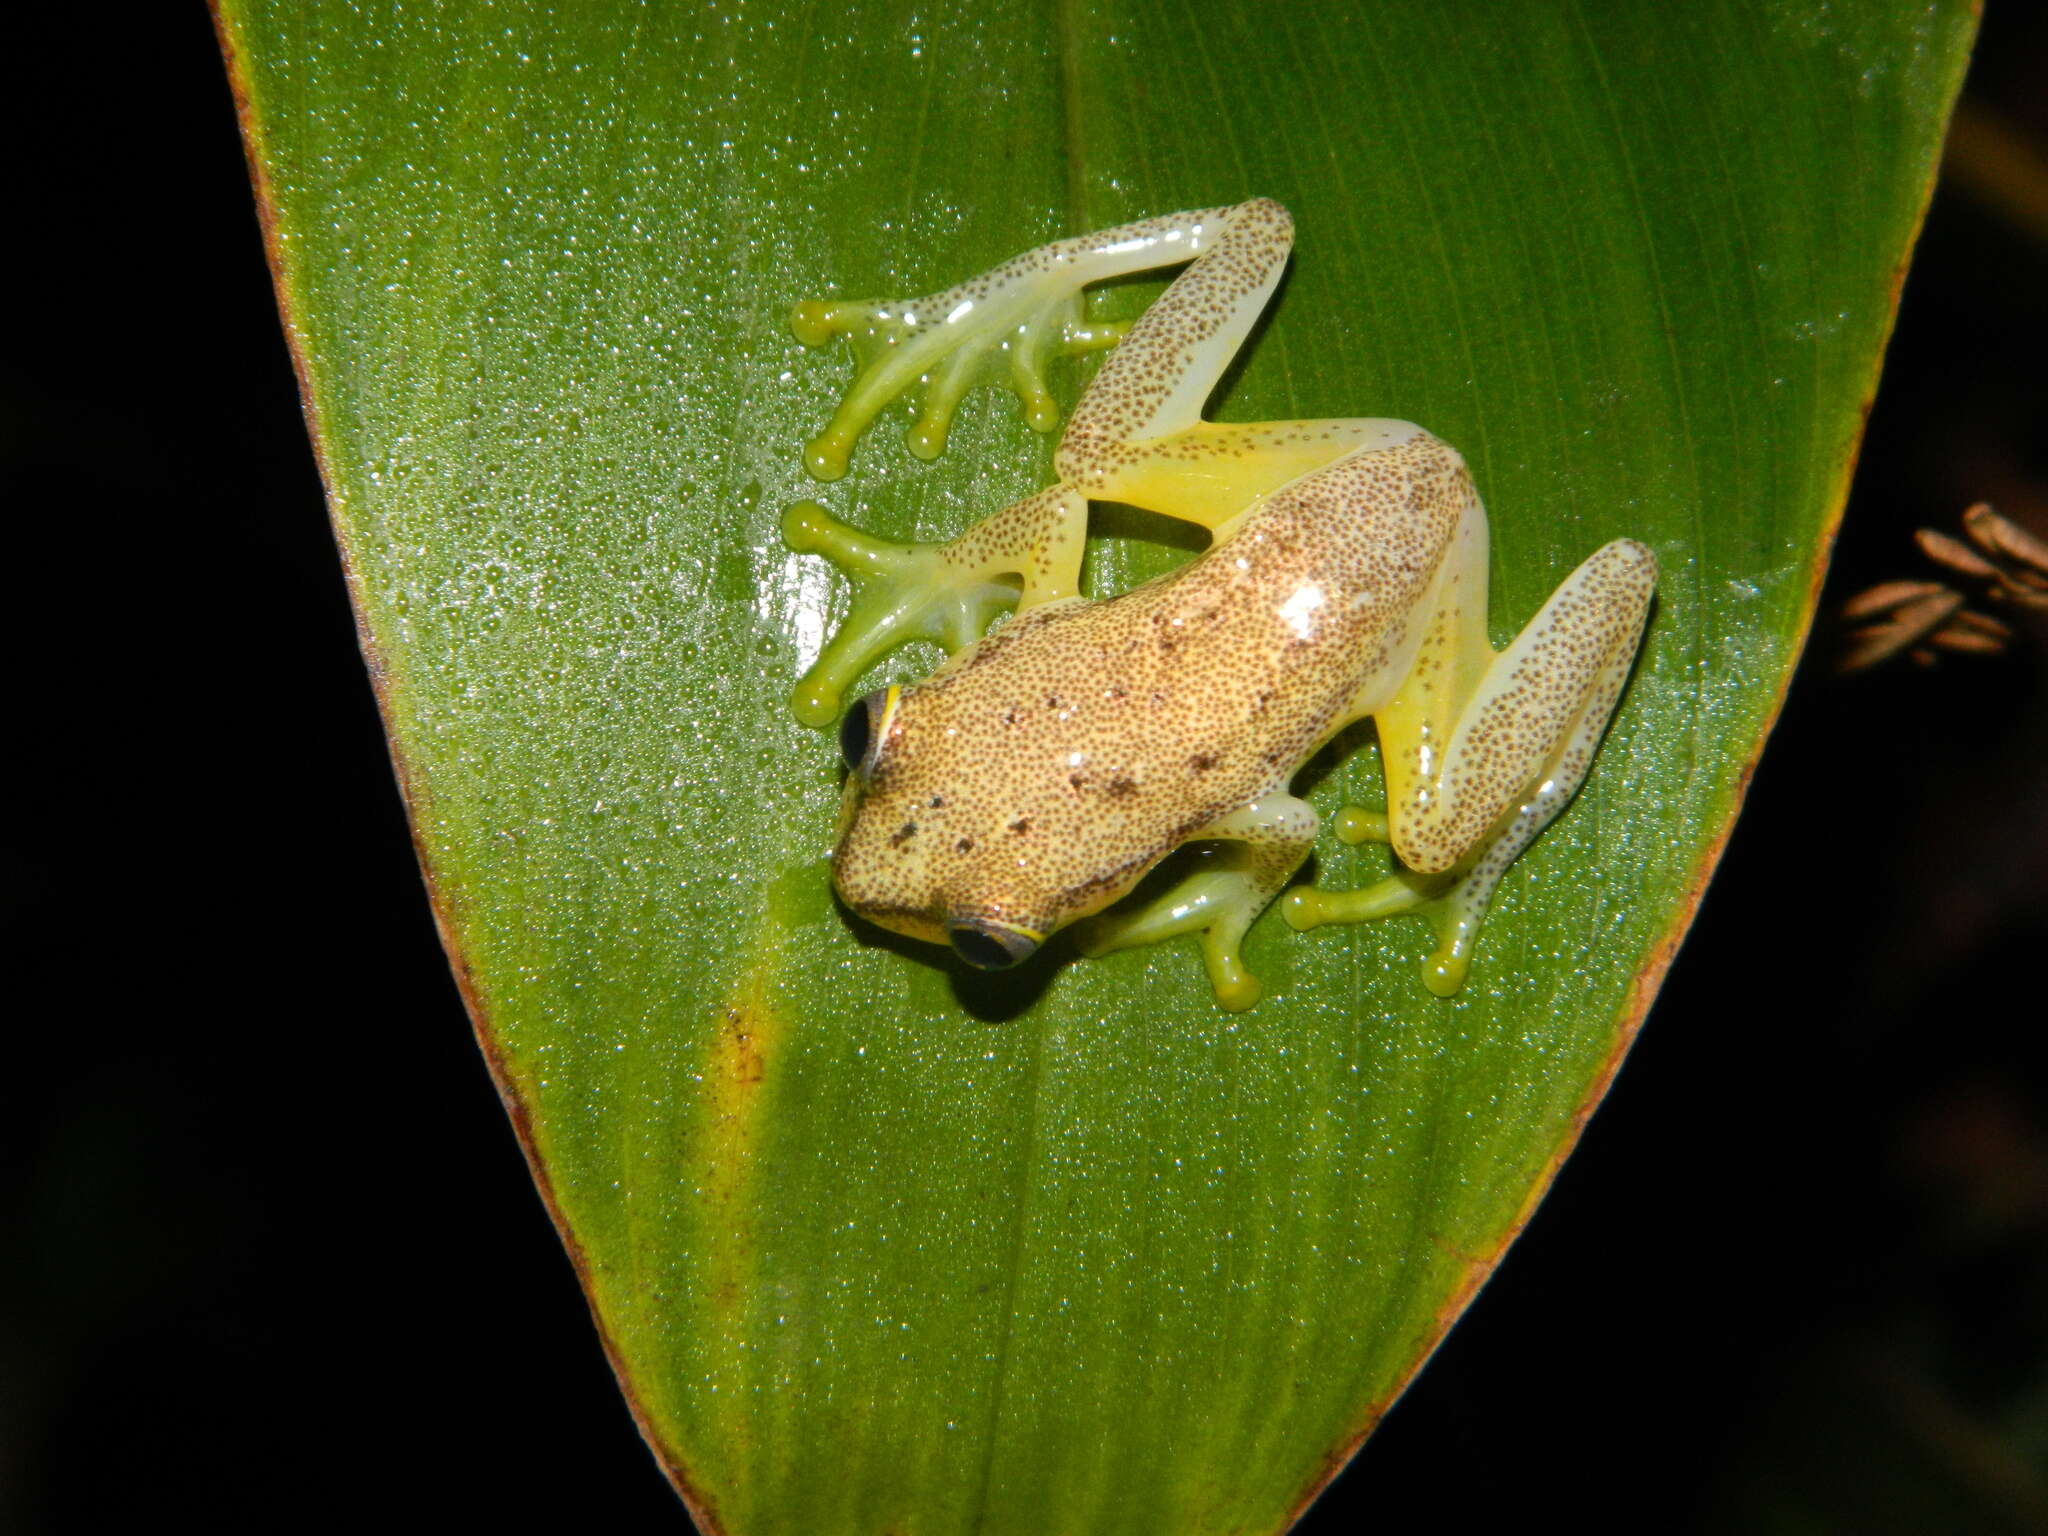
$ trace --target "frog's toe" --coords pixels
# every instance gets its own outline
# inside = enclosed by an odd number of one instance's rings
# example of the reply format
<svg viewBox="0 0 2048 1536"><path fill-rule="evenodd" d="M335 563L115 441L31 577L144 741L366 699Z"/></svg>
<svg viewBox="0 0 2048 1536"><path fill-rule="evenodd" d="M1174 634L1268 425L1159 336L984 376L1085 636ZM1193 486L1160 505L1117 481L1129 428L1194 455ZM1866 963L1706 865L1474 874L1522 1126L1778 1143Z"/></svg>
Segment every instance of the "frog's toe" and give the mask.
<svg viewBox="0 0 2048 1536"><path fill-rule="evenodd" d="M1298 932L1330 924L1351 924L1410 914L1426 917L1435 932L1437 945L1421 964L1424 987L1440 998L1451 998L1462 988L1469 974L1475 942L1494 883L1490 873L1484 869L1448 880L1404 870L1363 889L1330 892L1310 887L1290 891L1281 903L1283 919ZM1349 842L1365 841L1365 837L1345 837Z"/></svg>
<svg viewBox="0 0 2048 1536"><path fill-rule="evenodd" d="M1088 323L1082 318L1078 297L1071 297L1042 307L1016 325L1003 340L1002 347L1008 358L1006 385L1017 397L1027 424L1036 432L1050 432L1058 426L1062 415L1049 389L1046 370L1050 356L1073 356L1113 346L1129 329L1128 322Z"/></svg>
<svg viewBox="0 0 2048 1536"><path fill-rule="evenodd" d="M1329 914L1324 898L1326 894L1311 887L1293 890L1281 899L1280 906L1283 919L1295 932L1306 932L1334 920Z"/></svg>
<svg viewBox="0 0 2048 1536"><path fill-rule="evenodd" d="M1423 984L1432 994L1442 999L1448 999L1456 995L1463 987L1468 976L1471 962L1469 954L1456 955L1447 949L1439 949L1424 960L1421 969Z"/></svg>
<svg viewBox="0 0 2048 1536"><path fill-rule="evenodd" d="M1026 422L1035 432L1048 433L1058 426L1061 412L1045 384L1042 376L1013 369L1011 385L1018 396Z"/></svg>
<svg viewBox="0 0 2048 1536"><path fill-rule="evenodd" d="M1198 860L1196 870L1155 897L1137 906L1096 915L1075 926L1075 941L1082 954L1095 958L1122 949L1152 944L1188 933L1200 933L1206 971L1220 1007L1239 1012L1254 1006L1264 994L1262 984L1245 968L1240 951L1241 940L1268 899L1259 885L1235 864L1231 851L1215 849Z"/></svg>
<svg viewBox="0 0 2048 1536"><path fill-rule="evenodd" d="M1473 898L1467 881L1455 886L1431 904L1429 913L1438 941L1436 949L1421 963L1424 986L1437 997L1448 999L1462 989L1469 975L1477 934L1488 904L1486 897Z"/></svg>
<svg viewBox="0 0 2048 1536"><path fill-rule="evenodd" d="M1330 924L1352 924L1416 911L1429 900L1428 892L1398 875L1361 890L1329 891L1304 886L1288 893L1281 903L1283 919L1298 932Z"/></svg>
<svg viewBox="0 0 2048 1536"><path fill-rule="evenodd" d="M1224 944L1214 939L1211 935L1205 935L1204 950L1205 968L1219 1006L1230 1012L1243 1012L1255 1006L1263 996L1263 984L1245 968L1236 943Z"/></svg>
<svg viewBox="0 0 2048 1536"><path fill-rule="evenodd" d="M805 500L788 506L780 523L785 546L799 553L820 553L845 570L856 575L888 567L892 557L909 547L880 540L837 518L817 502Z"/></svg>
<svg viewBox="0 0 2048 1536"><path fill-rule="evenodd" d="M906 446L915 457L927 462L934 460L943 452L951 422L961 400L974 381L974 357L968 352L959 352L948 358L926 377L920 394L918 415L905 437Z"/></svg>
<svg viewBox="0 0 2048 1536"><path fill-rule="evenodd" d="M817 300L808 300L795 305L791 315L791 328L801 345L814 348L823 346L845 329L837 317L844 306Z"/></svg>
<svg viewBox="0 0 2048 1536"><path fill-rule="evenodd" d="M795 306L789 323L803 345L820 347L843 335L855 357L855 374L827 428L806 447L805 468L818 479L831 480L845 474L855 442L883 409L898 398L908 398L917 412L905 444L919 459L932 460L944 451L951 420L967 390L983 383L1008 388L1018 396L1027 422L1041 433L1057 426L1061 416L1047 383L1046 360L1111 347L1129 327L1122 323L1087 323L1078 297L1044 273L1020 272L995 283L979 282L916 300L806 301Z"/></svg>
<svg viewBox="0 0 2048 1536"><path fill-rule="evenodd" d="M1347 806L1340 810L1333 822L1334 831L1340 840L1349 845L1356 845L1367 841L1385 843L1391 841L1388 815L1383 811L1377 812L1354 806Z"/></svg>
<svg viewBox="0 0 2048 1536"><path fill-rule="evenodd" d="M802 458L807 472L821 482L831 482L843 477L849 467L851 452L858 433L829 428L807 443Z"/></svg>

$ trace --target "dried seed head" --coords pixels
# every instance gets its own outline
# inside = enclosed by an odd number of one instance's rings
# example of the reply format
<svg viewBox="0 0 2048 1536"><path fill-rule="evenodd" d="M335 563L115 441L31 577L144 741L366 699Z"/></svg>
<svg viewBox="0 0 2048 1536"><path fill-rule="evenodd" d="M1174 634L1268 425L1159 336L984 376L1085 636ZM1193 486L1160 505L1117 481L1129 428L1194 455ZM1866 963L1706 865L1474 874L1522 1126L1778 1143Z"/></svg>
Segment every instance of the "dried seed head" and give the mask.
<svg viewBox="0 0 2048 1536"><path fill-rule="evenodd" d="M1998 568L1962 541L1937 530L1921 529L1913 535L1922 552L1935 561L1963 574L1982 579L1995 579L1999 574Z"/></svg>
<svg viewBox="0 0 2048 1536"><path fill-rule="evenodd" d="M1929 638L1929 644L1940 649L1955 652L1979 654L1996 654L2005 648L2004 639L1952 624L1933 633Z"/></svg>
<svg viewBox="0 0 2048 1536"><path fill-rule="evenodd" d="M1974 541L1988 553L2011 559L2048 577L2048 543L2000 515L1987 503L1977 503L1963 513L1964 526Z"/></svg>
<svg viewBox="0 0 2048 1536"><path fill-rule="evenodd" d="M1840 672L1853 672L1876 665L1904 649L1921 643L1962 607L1963 594L1935 584L1931 591L1880 606L1887 609L1881 618L1849 633L1847 648L1837 667ZM1898 583L1886 585L1905 586L1914 584Z"/></svg>
<svg viewBox="0 0 2048 1536"><path fill-rule="evenodd" d="M1949 590L1940 583L1901 580L1881 583L1851 598L1842 606L1841 615L1845 620L1857 620L1888 612L1912 599L1921 598Z"/></svg>
<svg viewBox="0 0 2048 1536"><path fill-rule="evenodd" d="M1851 598L1840 611L1847 630L1838 670L1845 673L1872 667L1902 652L1922 667L1935 664L1941 652L1991 654L2005 650L2016 631L2001 620L1965 608L1965 594L1939 582L1901 580L1881 583ZM2015 609L2048 612L2048 542L1999 515L1988 503L1976 503L1961 516L1970 543L1935 529L1921 529L1913 536L1923 554L1946 569L1983 586L1983 597Z"/></svg>

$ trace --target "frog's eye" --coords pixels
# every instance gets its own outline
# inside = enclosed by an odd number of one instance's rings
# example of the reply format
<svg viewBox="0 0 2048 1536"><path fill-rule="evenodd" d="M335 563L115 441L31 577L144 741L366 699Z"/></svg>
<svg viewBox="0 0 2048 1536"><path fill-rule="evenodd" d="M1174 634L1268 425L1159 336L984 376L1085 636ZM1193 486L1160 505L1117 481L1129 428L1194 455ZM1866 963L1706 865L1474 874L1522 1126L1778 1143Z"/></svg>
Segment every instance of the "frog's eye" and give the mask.
<svg viewBox="0 0 2048 1536"><path fill-rule="evenodd" d="M1043 942L1043 935L1019 926L986 919L962 919L948 923L948 935L953 949L969 965L982 970L1002 970L1015 966L1035 953Z"/></svg>
<svg viewBox="0 0 2048 1536"><path fill-rule="evenodd" d="M856 701L843 718L839 734L839 743L842 756L848 768L857 771L864 761L871 734L871 705L874 699L870 696Z"/></svg>
<svg viewBox="0 0 2048 1536"><path fill-rule="evenodd" d="M873 754L877 751L895 711L901 690L897 685L893 685L871 693L856 702L848 711L841 724L839 735L840 749L848 770L860 774L871 770Z"/></svg>

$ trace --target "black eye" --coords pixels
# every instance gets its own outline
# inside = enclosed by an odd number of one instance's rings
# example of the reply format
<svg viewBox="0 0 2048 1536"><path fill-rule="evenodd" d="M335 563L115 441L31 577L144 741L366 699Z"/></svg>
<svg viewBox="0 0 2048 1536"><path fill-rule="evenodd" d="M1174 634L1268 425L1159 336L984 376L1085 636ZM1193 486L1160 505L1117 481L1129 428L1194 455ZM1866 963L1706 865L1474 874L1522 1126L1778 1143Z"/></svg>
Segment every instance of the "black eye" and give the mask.
<svg viewBox="0 0 2048 1536"><path fill-rule="evenodd" d="M903 692L900 686L892 685L872 692L856 702L848 711L840 726L839 743L846 766L855 774L865 776L874 773L877 755L882 751Z"/></svg>
<svg viewBox="0 0 2048 1536"><path fill-rule="evenodd" d="M849 709L840 726L839 743L843 759L849 769L858 771L865 760L873 728L873 707L879 698L879 694L871 694L859 700Z"/></svg>
<svg viewBox="0 0 2048 1536"><path fill-rule="evenodd" d="M1000 970L1012 967L1030 957L1042 944L1042 937L1019 927L989 921L957 920L948 924L949 939L956 953L969 965L981 970Z"/></svg>

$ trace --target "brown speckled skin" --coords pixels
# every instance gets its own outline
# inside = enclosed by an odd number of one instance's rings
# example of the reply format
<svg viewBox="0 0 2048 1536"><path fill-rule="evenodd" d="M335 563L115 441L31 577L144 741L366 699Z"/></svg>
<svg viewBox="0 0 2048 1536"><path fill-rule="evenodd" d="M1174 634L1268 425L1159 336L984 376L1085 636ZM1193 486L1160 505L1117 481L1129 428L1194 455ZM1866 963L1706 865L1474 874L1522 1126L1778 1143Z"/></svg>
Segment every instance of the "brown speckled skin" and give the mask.
<svg viewBox="0 0 2048 1536"><path fill-rule="evenodd" d="M1284 787L1305 759L1344 722L1370 712L1401 683L1419 643L1426 598L1460 518L1475 508L1471 482L1457 453L1419 431L1408 444L1350 457L1272 495L1215 547L1179 570L1106 601L1067 600L1025 613L902 694L865 782L849 780L850 816L833 859L838 887L850 907L889 927L942 942L947 920L988 918L1046 934L1121 897L1160 859L1218 818ZM1321 593L1320 605L1288 604L1309 591Z"/></svg>

